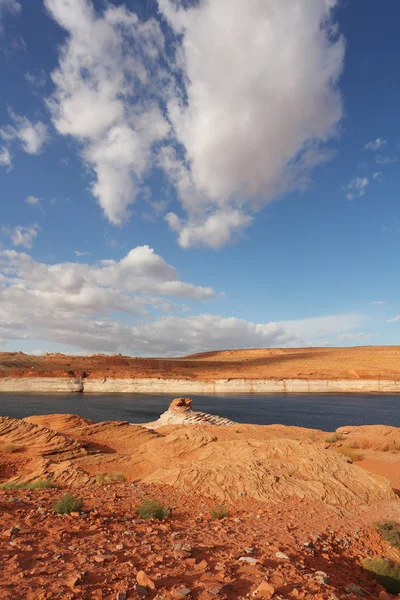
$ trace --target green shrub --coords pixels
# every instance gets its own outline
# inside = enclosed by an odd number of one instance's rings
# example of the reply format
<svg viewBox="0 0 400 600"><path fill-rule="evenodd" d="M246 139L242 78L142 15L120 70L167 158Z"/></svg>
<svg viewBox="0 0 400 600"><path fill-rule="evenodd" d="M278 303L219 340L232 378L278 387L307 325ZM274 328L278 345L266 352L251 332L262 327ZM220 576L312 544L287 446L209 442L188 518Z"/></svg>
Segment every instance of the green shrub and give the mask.
<svg viewBox="0 0 400 600"><path fill-rule="evenodd" d="M58 514L69 514L73 512L78 512L82 509L83 503L81 499L73 496L72 494L68 492L61 497L58 502L53 503L54 511Z"/></svg>
<svg viewBox="0 0 400 600"><path fill-rule="evenodd" d="M349 458L354 462L361 460L363 457L363 455L351 448L345 447L341 447L336 449L337 452Z"/></svg>
<svg viewBox="0 0 400 600"><path fill-rule="evenodd" d="M393 521L386 521L382 522L379 522L375 524L378 530L384 539L390 543L394 547L400 549L400 524Z"/></svg>
<svg viewBox="0 0 400 600"><path fill-rule="evenodd" d="M333 435L326 438L325 439L324 441L327 443L335 443L343 439L343 435L342 434L334 433Z"/></svg>
<svg viewBox="0 0 400 600"><path fill-rule="evenodd" d="M400 565L388 559L374 558L364 558L362 562L363 568L371 574L381 585L385 587L388 592L395 594L400 592Z"/></svg>
<svg viewBox="0 0 400 600"><path fill-rule="evenodd" d="M217 505L209 511L212 519L223 519L228 517L229 516L229 512L227 508L223 505Z"/></svg>
<svg viewBox="0 0 400 600"><path fill-rule="evenodd" d="M152 518L156 519L163 520L168 516L169 512L166 506L162 504L155 500L149 499L143 499L136 508L136 512L139 517L143 519L148 519Z"/></svg>
<svg viewBox="0 0 400 600"><path fill-rule="evenodd" d="M118 473L100 473L95 475L96 484L100 486L114 482L118 482L125 481L126 478L124 474Z"/></svg>
<svg viewBox="0 0 400 600"><path fill-rule="evenodd" d="M18 483L12 482L6 482L0 486L3 489L21 489L28 490L47 489L57 487L48 479L40 479L33 482L27 483L29 482L22 482Z"/></svg>

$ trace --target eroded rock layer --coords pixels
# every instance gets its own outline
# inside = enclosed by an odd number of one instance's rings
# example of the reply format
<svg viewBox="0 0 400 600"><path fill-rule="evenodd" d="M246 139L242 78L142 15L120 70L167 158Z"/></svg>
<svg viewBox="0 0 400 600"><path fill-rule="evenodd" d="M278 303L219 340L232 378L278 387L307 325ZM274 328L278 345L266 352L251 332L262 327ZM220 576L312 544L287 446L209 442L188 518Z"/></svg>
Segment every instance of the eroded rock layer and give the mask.
<svg viewBox="0 0 400 600"><path fill-rule="evenodd" d="M253 498L259 501L277 502L291 498L344 506L395 499L389 480L365 471L324 442L324 433L291 427L242 425L214 416L193 411L191 399L181 398L172 402L171 408L154 423L141 426L119 421L96 423L75 415L53 415L35 416L24 420L0 418L0 447L14 443L16 460L22 462L13 481L30 481L43 477L50 478L59 485L79 486L94 482L95 475L101 473L118 473L125 476L128 481L142 481L150 484L169 485L189 493L195 492L222 501L234 501L239 497Z"/></svg>

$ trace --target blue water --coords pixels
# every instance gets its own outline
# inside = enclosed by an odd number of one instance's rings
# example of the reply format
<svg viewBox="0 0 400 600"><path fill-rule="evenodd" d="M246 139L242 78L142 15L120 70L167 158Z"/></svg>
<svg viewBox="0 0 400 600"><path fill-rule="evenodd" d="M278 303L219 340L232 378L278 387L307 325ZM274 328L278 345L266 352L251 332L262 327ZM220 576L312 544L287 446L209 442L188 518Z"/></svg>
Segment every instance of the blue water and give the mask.
<svg viewBox="0 0 400 600"><path fill-rule="evenodd" d="M194 409L222 416L238 422L261 424L274 424L294 425L331 431L345 425L384 424L400 427L400 395L324 394L280 394L274 395L254 394L219 395L191 395ZM136 423L141 423L154 420L167 409L169 404L177 394L13 394L1 393L0 398L0 415L21 418L32 415L59 413L74 413L98 422L108 420L121 420Z"/></svg>

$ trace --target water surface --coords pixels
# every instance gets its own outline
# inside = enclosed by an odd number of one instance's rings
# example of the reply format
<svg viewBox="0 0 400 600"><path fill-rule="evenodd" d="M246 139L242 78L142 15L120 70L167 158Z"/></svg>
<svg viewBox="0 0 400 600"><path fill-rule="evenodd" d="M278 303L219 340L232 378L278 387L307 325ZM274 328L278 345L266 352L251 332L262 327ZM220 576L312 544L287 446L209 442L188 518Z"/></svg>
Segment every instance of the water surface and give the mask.
<svg viewBox="0 0 400 600"><path fill-rule="evenodd" d="M238 422L261 424L272 424L277 423L332 431L341 426L348 425L383 424L400 427L400 395L348 394L216 394L214 395L191 395L195 410L219 415ZM154 420L168 408L169 404L176 394L18 394L0 393L0 415L21 418L33 415L57 413L74 413L98 422L108 420L121 420L136 423L141 423Z"/></svg>

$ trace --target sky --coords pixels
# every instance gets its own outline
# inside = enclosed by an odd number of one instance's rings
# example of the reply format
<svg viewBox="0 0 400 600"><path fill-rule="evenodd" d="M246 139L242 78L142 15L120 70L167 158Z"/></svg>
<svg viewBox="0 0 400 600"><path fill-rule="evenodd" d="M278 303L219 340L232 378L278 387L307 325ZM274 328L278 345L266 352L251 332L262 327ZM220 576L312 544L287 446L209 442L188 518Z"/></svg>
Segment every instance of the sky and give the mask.
<svg viewBox="0 0 400 600"><path fill-rule="evenodd" d="M133 356L174 356L225 348L382 345L399 344L400 310L397 259L400 246L399 175L400 143L399 2L393 0L115 0L0 0L0 351L87 353L120 353Z"/></svg>

